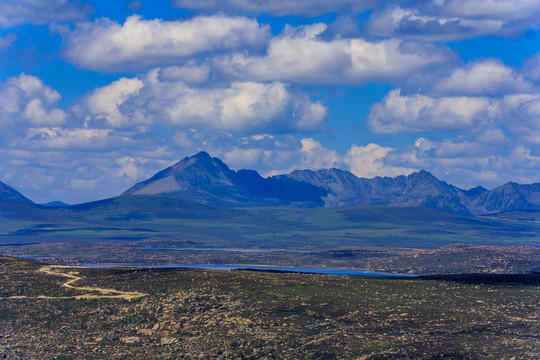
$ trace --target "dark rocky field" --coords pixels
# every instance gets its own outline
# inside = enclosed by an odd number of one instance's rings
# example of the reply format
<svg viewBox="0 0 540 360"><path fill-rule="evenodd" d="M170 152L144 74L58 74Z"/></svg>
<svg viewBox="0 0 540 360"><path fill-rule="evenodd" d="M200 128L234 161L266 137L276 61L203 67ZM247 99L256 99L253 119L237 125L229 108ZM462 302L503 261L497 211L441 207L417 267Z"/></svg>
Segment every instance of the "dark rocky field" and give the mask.
<svg viewBox="0 0 540 360"><path fill-rule="evenodd" d="M0 357L11 359L177 359L457 359L539 359L540 321L539 315L540 275L469 275L398 279L235 271L164 269L96 269L49 267L33 261L0 257Z"/></svg>

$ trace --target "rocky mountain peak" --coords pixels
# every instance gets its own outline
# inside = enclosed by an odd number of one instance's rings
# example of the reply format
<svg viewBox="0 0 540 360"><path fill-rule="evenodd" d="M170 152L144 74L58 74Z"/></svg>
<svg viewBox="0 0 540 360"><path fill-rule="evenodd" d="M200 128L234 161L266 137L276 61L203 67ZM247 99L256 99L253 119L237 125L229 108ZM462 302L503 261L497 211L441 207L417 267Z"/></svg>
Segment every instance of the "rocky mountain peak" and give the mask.
<svg viewBox="0 0 540 360"><path fill-rule="evenodd" d="M0 199L19 201L29 203L33 203L32 201L24 196L23 195L13 188L2 182L0 182Z"/></svg>

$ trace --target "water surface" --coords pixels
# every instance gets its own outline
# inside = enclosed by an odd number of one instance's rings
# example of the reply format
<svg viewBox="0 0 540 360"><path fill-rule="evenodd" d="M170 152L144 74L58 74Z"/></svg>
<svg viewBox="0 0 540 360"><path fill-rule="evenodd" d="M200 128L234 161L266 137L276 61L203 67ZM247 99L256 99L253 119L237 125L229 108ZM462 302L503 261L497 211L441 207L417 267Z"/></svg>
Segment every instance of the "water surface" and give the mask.
<svg viewBox="0 0 540 360"><path fill-rule="evenodd" d="M299 250L273 249L252 249L230 248L171 248L163 247L165 248L157 247L135 247L140 250L157 251L191 251L204 252L208 251L221 252L231 252L254 253L309 253L316 253L319 251Z"/></svg>
<svg viewBox="0 0 540 360"><path fill-rule="evenodd" d="M179 268L200 269L223 270L252 270L265 271L290 272L312 274L339 275L360 276L383 277L414 277L417 275L399 274L359 270L332 268L318 268L296 267L273 266L257 265L225 265L203 264L178 264L156 265L125 265L91 264L83 266L90 268L106 268L123 267L146 268Z"/></svg>

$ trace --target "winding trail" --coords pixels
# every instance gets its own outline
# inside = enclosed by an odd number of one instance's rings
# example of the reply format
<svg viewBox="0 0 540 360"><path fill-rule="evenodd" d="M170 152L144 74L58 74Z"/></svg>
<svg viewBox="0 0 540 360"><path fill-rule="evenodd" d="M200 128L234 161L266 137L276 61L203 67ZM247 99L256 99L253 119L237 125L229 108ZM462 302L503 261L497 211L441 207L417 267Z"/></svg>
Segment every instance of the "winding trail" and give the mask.
<svg viewBox="0 0 540 360"><path fill-rule="evenodd" d="M131 292L127 291L121 291L114 289L94 287L84 286L73 286L74 283L85 278L79 275L79 272L75 271L64 272L55 270L58 269L75 269L77 267L61 265L49 265L39 268L37 271L53 276L61 276L70 279L60 285L64 287L75 290L88 292L84 294L73 296L66 296L54 297L42 295L36 296L11 296L6 298L12 298L55 299L99 299L106 298L131 300L140 298L149 295L145 293L134 291Z"/></svg>

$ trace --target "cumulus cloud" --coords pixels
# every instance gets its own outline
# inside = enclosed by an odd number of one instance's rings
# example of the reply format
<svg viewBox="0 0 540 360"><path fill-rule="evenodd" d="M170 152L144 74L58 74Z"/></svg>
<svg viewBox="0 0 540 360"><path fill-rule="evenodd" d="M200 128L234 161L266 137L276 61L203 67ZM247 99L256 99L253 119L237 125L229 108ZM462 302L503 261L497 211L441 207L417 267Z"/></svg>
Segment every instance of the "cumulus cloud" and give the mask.
<svg viewBox="0 0 540 360"><path fill-rule="evenodd" d="M82 101L80 113L88 112L93 115L93 121L104 119L109 127L123 127L137 125L148 125L154 122L160 122L174 127L195 128L210 130L241 132L256 132L264 130L283 131L313 131L320 130L328 112L327 108L319 102L313 102L304 94L290 90L288 85L280 82L263 83L249 82L234 82L228 86L199 88L190 86L182 81L169 81L170 76L160 77L161 69L154 69L143 78L121 79L109 85L95 90Z"/></svg>
<svg viewBox="0 0 540 360"><path fill-rule="evenodd" d="M25 139L16 139L12 145L26 148L49 149L89 150L96 151L103 151L115 147L124 146L132 141L126 137L112 136L112 129L96 129L76 128L72 129L57 127L47 127L45 128L27 128Z"/></svg>
<svg viewBox="0 0 540 360"><path fill-rule="evenodd" d="M540 80L540 53L537 53L532 57L526 60L524 68L524 71L527 77L528 78L534 81L536 81Z"/></svg>
<svg viewBox="0 0 540 360"><path fill-rule="evenodd" d="M241 50L248 49L255 50L264 47L270 35L268 27L260 25L256 20L240 17L229 17L221 15L194 18L180 21L146 20L137 15L132 15L122 24L105 18L99 19L91 23L80 23L73 31L62 31L64 42L64 56L71 62L81 67L101 71L110 71L132 69L139 69L151 66L173 64L183 60L190 56L212 51L237 49Z"/></svg>
<svg viewBox="0 0 540 360"><path fill-rule="evenodd" d="M498 101L485 97L447 97L435 98L418 94L406 96L401 95L401 90L397 89L389 92L381 102L372 105L368 117L368 125L373 132L386 134L404 132L439 131L449 131L475 128L498 119L500 114Z"/></svg>
<svg viewBox="0 0 540 360"><path fill-rule="evenodd" d="M537 182L537 169L540 164L539 148L511 140L502 134L503 130L495 128L487 128L483 130L444 139L431 139L419 138L413 146L403 148L395 152L404 165L428 169L438 177L454 185L466 188L482 185L489 188L499 186L509 181L524 183L530 183Z"/></svg>
<svg viewBox="0 0 540 360"><path fill-rule="evenodd" d="M389 163L387 158L391 152L395 151L396 149L389 147L384 147L373 143L363 146L352 145L348 152L343 157L343 161L350 169L350 171L359 177L364 177L371 178L377 176L388 176L407 175L415 171L413 169L394 166Z"/></svg>
<svg viewBox="0 0 540 360"><path fill-rule="evenodd" d="M129 156L124 156L116 160L116 164L120 167L119 168L116 174L117 176L126 177L133 180L139 179L140 177L145 175L145 172L142 170L143 166L147 161L146 159L136 158Z"/></svg>
<svg viewBox="0 0 540 360"><path fill-rule="evenodd" d="M34 76L22 74L20 76L8 78L5 83L0 84L0 122L3 124L4 136L6 131L21 127L28 124L36 126L53 126L65 123L67 116L66 112L54 106L61 97L59 93L44 84L42 80Z"/></svg>
<svg viewBox="0 0 540 360"><path fill-rule="evenodd" d="M367 118L370 130L376 133L393 134L404 132L439 132L450 131L474 136L474 141L498 144L507 142L512 138L516 142L535 146L540 145L540 94L535 92L502 95L498 97L446 97L432 97L419 94L401 95L401 89L391 90L381 102L373 104ZM426 142L421 146L426 146L430 143ZM497 153L498 149L490 149ZM504 132L500 127L504 127Z"/></svg>
<svg viewBox="0 0 540 360"><path fill-rule="evenodd" d="M243 141L228 144L234 147L217 150L212 154L223 154L223 160L233 168L248 168L257 169L264 176L270 176L280 174L289 173L295 170L309 169L316 170L320 169L337 168L348 170L360 177L393 176L412 173L415 169L399 166L398 162L404 162L393 154L398 150L390 147L385 147L372 143L365 146L352 145L346 154L342 155L334 150L324 146L318 141L312 138L299 138L281 135L276 137L267 135L257 137L243 138Z"/></svg>
<svg viewBox="0 0 540 360"><path fill-rule="evenodd" d="M537 131L540 131L540 93L531 93L529 94L518 94L506 96L503 100L504 107L506 112L507 124L508 128L515 133L527 136L525 138L532 139L530 135Z"/></svg>
<svg viewBox="0 0 540 360"><path fill-rule="evenodd" d="M80 151L76 148L64 148L56 150L51 148L34 148L26 150L0 148L0 157L13 160L0 162L0 172L3 180L9 180L9 184L15 184L19 190L36 202L45 202L53 200L61 200L71 204L89 201L93 201L107 197L117 196L142 178L146 178L179 160L172 154L158 154L162 158L157 158L146 152L138 151L136 145L127 151L120 147L116 150L97 149L93 151Z"/></svg>
<svg viewBox="0 0 540 360"><path fill-rule="evenodd" d="M129 79L127 78L122 78L106 86L94 90L90 95L82 99L82 104L95 119L103 119L110 127L121 127L130 125L130 119L122 113L121 109L125 102L132 97L137 95L144 85L140 79L136 78Z"/></svg>
<svg viewBox="0 0 540 360"><path fill-rule="evenodd" d="M492 59L488 60L472 63L467 66L456 69L450 76L442 80L435 86L435 90L445 94L475 96L498 95L509 93L522 93L531 91L533 87L531 83L524 79L523 75L518 73L504 64L500 60Z"/></svg>
<svg viewBox="0 0 540 360"><path fill-rule="evenodd" d="M347 11L359 11L371 8L378 4L387 1L363 0L338 0L334 1L320 0L275 0L271 1L249 0L173 0L172 5L177 7L200 10L221 11L225 11L236 12L240 11L257 14L264 13L280 16L291 15L298 15L317 16L327 13L331 13Z"/></svg>
<svg viewBox="0 0 540 360"><path fill-rule="evenodd" d="M165 81L180 81L184 82L188 84L201 84L205 83L209 79L211 70L210 65L206 62L199 64L192 60L181 66L176 65L163 68L159 73L160 80Z"/></svg>
<svg viewBox="0 0 540 360"><path fill-rule="evenodd" d="M513 21L526 19L532 17L540 11L540 4L534 0L447 0L442 3L441 10L450 15L457 16L463 16L481 18L490 18L499 19L507 21Z"/></svg>
<svg viewBox="0 0 540 360"><path fill-rule="evenodd" d="M3 0L0 4L0 26L6 28L17 26L23 24L32 24L37 25L46 24L52 22L78 21L84 19L88 13L94 10L88 3L76 0L72 1L67 0Z"/></svg>
<svg viewBox="0 0 540 360"><path fill-rule="evenodd" d="M218 71L232 78L255 81L264 81L273 80L307 83L360 84L375 81L395 81L408 78L420 72L436 66L440 71L455 60L454 53L447 48L424 43L406 42L395 39L372 42L360 38L348 39L321 40L320 35L328 28L324 23L294 28L286 27L282 34L272 39L266 54L262 56L254 56L243 53L236 53L214 59L213 64Z"/></svg>
<svg viewBox="0 0 540 360"><path fill-rule="evenodd" d="M402 89L396 89L389 92L382 101L372 105L367 118L369 127L373 132L387 134L405 132L459 131L464 130L484 133L488 137L485 129L490 128L489 136L493 141L507 138L493 125L504 124L510 134L521 136L520 140L528 143L537 142L535 132L540 130L540 93L535 83L537 55L526 62L522 69L512 69L496 59L488 59L470 63L455 69L447 76L439 79L429 86L421 93L403 94Z"/></svg>
<svg viewBox="0 0 540 360"><path fill-rule="evenodd" d="M384 37L400 37L410 39L428 41L453 41L501 32L505 22L501 20L485 19L473 19L454 17L448 17L437 14L433 15L422 13L418 8L410 9L398 7L393 7L376 12L370 17L365 27L365 31L369 34Z"/></svg>
<svg viewBox="0 0 540 360"><path fill-rule="evenodd" d="M235 145L234 149L224 153L227 164L232 164L232 168L242 168L249 167L260 170L266 176L288 173L294 170L309 169L316 170L320 169L337 168L348 170L360 177L393 176L412 173L415 169L398 165L403 160L393 155L398 150L390 147L385 147L372 143L365 146L352 145L350 149L343 155L331 149L325 147L318 141L312 138L278 137L271 137L265 136L256 140L252 138L242 144Z"/></svg>
<svg viewBox="0 0 540 360"><path fill-rule="evenodd" d="M323 169L339 167L342 163L341 156L336 151L323 147L321 143L311 138L305 138L301 140L301 155L300 166L310 169Z"/></svg>
<svg viewBox="0 0 540 360"><path fill-rule="evenodd" d="M480 36L494 35L499 36L515 36L520 35L531 28L539 27L540 2L533 0L448 0L437 2L418 2L415 6L407 7L395 6L383 8L375 11L366 24L366 30L369 34L386 37L393 36L430 41L453 41Z"/></svg>

